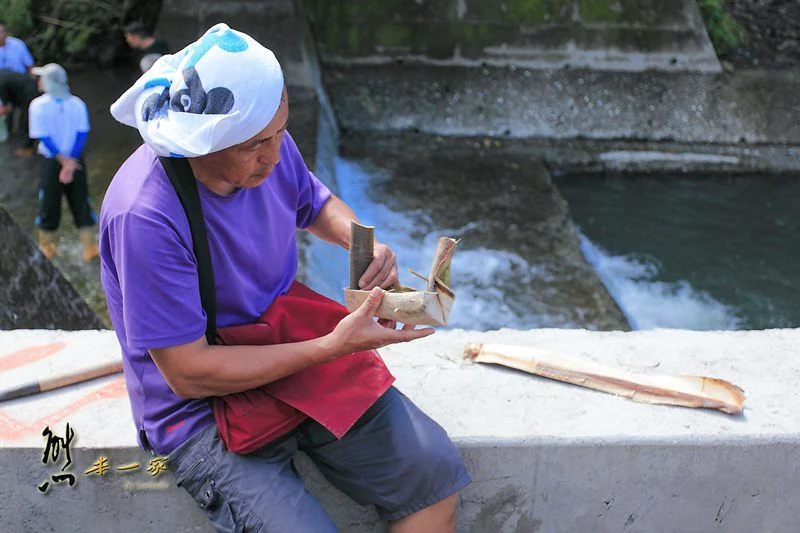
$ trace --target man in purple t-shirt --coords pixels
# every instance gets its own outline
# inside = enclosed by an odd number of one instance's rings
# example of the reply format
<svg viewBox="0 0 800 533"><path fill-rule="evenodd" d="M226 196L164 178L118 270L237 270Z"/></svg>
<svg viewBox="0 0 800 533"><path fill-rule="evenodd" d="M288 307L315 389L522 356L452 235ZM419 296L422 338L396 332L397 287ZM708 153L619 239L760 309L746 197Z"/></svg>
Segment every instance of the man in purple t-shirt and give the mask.
<svg viewBox="0 0 800 533"><path fill-rule="evenodd" d="M162 58L111 107L115 118L138 129L145 142L119 169L105 196L100 219L101 277L114 327L122 347L127 388L142 446L169 458L170 469L218 529L259 530L270 532L328 532L337 530L319 502L306 490L290 462L298 449L305 451L330 481L361 504L374 504L393 532L453 531L457 492L471 481L459 453L442 428L393 387L377 400L339 441L313 419L249 455L231 454L220 440L209 398L249 390L351 353L415 339L433 332L372 320L383 291L397 281L396 257L386 245L375 242L375 256L359 285L373 289L368 300L357 310L343 318L328 335L307 341L268 346L209 346L205 339L206 317L201 304L197 267L188 220L158 157L186 157L196 179L214 273L218 327L253 323L292 283L297 267L296 228L304 228L326 241L348 248L350 222L356 215L308 170L288 131L288 101L279 64L272 53L251 38L220 23L183 51Z"/></svg>

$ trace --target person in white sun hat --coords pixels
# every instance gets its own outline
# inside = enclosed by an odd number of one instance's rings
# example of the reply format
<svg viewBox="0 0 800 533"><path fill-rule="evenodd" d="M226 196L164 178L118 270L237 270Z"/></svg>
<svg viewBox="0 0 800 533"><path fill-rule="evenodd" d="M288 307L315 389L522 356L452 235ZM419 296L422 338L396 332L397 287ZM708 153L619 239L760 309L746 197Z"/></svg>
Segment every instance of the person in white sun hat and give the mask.
<svg viewBox="0 0 800 533"><path fill-rule="evenodd" d="M46 257L51 258L55 255L57 246L57 231L60 224L62 196L66 196L83 248L83 257L87 262L99 255L96 237L96 226L97 218L89 197L86 167L83 155L85 143L90 129L88 111L84 101L70 92L66 71L59 64L52 63L39 67L34 67L31 72L38 77L39 88L44 94L34 99L29 106L29 136L39 140L38 151L41 157L41 168L39 180L40 209L36 220L39 236L39 248Z"/></svg>

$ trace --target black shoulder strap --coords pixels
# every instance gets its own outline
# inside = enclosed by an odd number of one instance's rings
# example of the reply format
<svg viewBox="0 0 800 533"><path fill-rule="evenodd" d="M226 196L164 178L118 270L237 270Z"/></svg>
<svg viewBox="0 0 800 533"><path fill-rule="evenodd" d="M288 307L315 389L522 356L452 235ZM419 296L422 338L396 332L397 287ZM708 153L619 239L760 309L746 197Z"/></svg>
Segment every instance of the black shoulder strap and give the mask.
<svg viewBox="0 0 800 533"><path fill-rule="evenodd" d="M187 159L181 158L159 157L161 163L175 189L188 218L193 244L193 250L198 264L201 304L207 315L206 337L209 344L215 344L216 333L215 290L212 266L205 225L195 177Z"/></svg>

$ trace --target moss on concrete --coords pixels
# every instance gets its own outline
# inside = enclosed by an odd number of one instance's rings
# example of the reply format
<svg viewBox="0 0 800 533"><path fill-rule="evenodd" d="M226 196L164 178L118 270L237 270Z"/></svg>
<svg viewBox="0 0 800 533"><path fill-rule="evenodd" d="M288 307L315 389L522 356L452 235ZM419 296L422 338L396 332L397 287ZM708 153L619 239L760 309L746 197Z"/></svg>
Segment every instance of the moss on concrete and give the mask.
<svg viewBox="0 0 800 533"><path fill-rule="evenodd" d="M379 2L357 2L341 0L304 0L304 10L316 20L319 25L331 23L370 23L375 24L395 22L427 21L455 20L457 4L455 0L427 0L423 2L410 2L406 0L383 0Z"/></svg>
<svg viewBox="0 0 800 533"><path fill-rule="evenodd" d="M406 49L415 54L425 54L435 59L452 57L454 49L452 25L455 19L455 1L437 1L420 4L398 0L389 0L385 2L357 2L306 0L305 8L313 23L316 38L327 54L347 57L370 56L378 54L380 49Z"/></svg>
<svg viewBox="0 0 800 533"><path fill-rule="evenodd" d="M571 18L572 8L572 0L504 0L500 2L488 2L484 0L465 0L466 10L464 20L473 21L514 23L524 25L536 25L568 22Z"/></svg>
<svg viewBox="0 0 800 533"><path fill-rule="evenodd" d="M519 50L531 49L531 57L559 49L564 53L572 42L578 50L596 51L611 50L640 53L679 53L704 49L703 34L686 19L690 10L684 2L664 2L660 0L535 0L500 0L496 2L481 0L439 0L412 2L405 0L387 0L383 2L349 2L342 0L305 0L308 14L313 21L317 41L327 56L344 58L385 56L394 58L419 57L436 60L454 59L458 48L461 57L476 60L496 59L503 47ZM494 54L486 54L490 47ZM576 10L579 17L573 20Z"/></svg>
<svg viewBox="0 0 800 533"><path fill-rule="evenodd" d="M579 0L579 11L581 20L586 23L595 24L651 25L668 25L685 21L685 15L679 3L656 0Z"/></svg>
<svg viewBox="0 0 800 533"><path fill-rule="evenodd" d="M404 47L408 47L411 40L412 32L408 26L393 25L380 28L377 28L376 37L376 45L387 48Z"/></svg>
<svg viewBox="0 0 800 533"><path fill-rule="evenodd" d="M520 27L503 24L497 24L491 25L463 22L457 25L457 33L460 52L463 57L471 59L477 59L485 56L485 48L491 46L495 46L502 43L511 43L516 42Z"/></svg>
<svg viewBox="0 0 800 533"><path fill-rule="evenodd" d="M513 20L526 24L539 22L543 23L566 22L570 20L572 9L572 0L506 0L508 16Z"/></svg>

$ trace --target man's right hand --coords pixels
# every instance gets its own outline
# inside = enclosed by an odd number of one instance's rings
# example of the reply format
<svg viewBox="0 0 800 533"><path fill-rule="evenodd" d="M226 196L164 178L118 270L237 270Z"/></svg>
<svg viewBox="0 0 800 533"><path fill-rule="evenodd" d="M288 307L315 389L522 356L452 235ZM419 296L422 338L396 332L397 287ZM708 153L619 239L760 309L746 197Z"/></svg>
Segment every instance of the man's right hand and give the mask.
<svg viewBox="0 0 800 533"><path fill-rule="evenodd" d="M378 286L371 290L369 295L359 308L343 318L329 336L334 345L335 358L342 355L369 349L376 349L390 344L406 342L428 336L434 333L434 329L430 328L415 329L413 325L404 325L402 329L396 330L393 323L386 321L376 322L373 317L382 300L384 292Z"/></svg>
<svg viewBox="0 0 800 533"><path fill-rule="evenodd" d="M68 184L72 182L74 172L81 168L79 161L76 159L71 158L59 157L59 161L61 165L61 169L59 175L59 181L63 184Z"/></svg>

